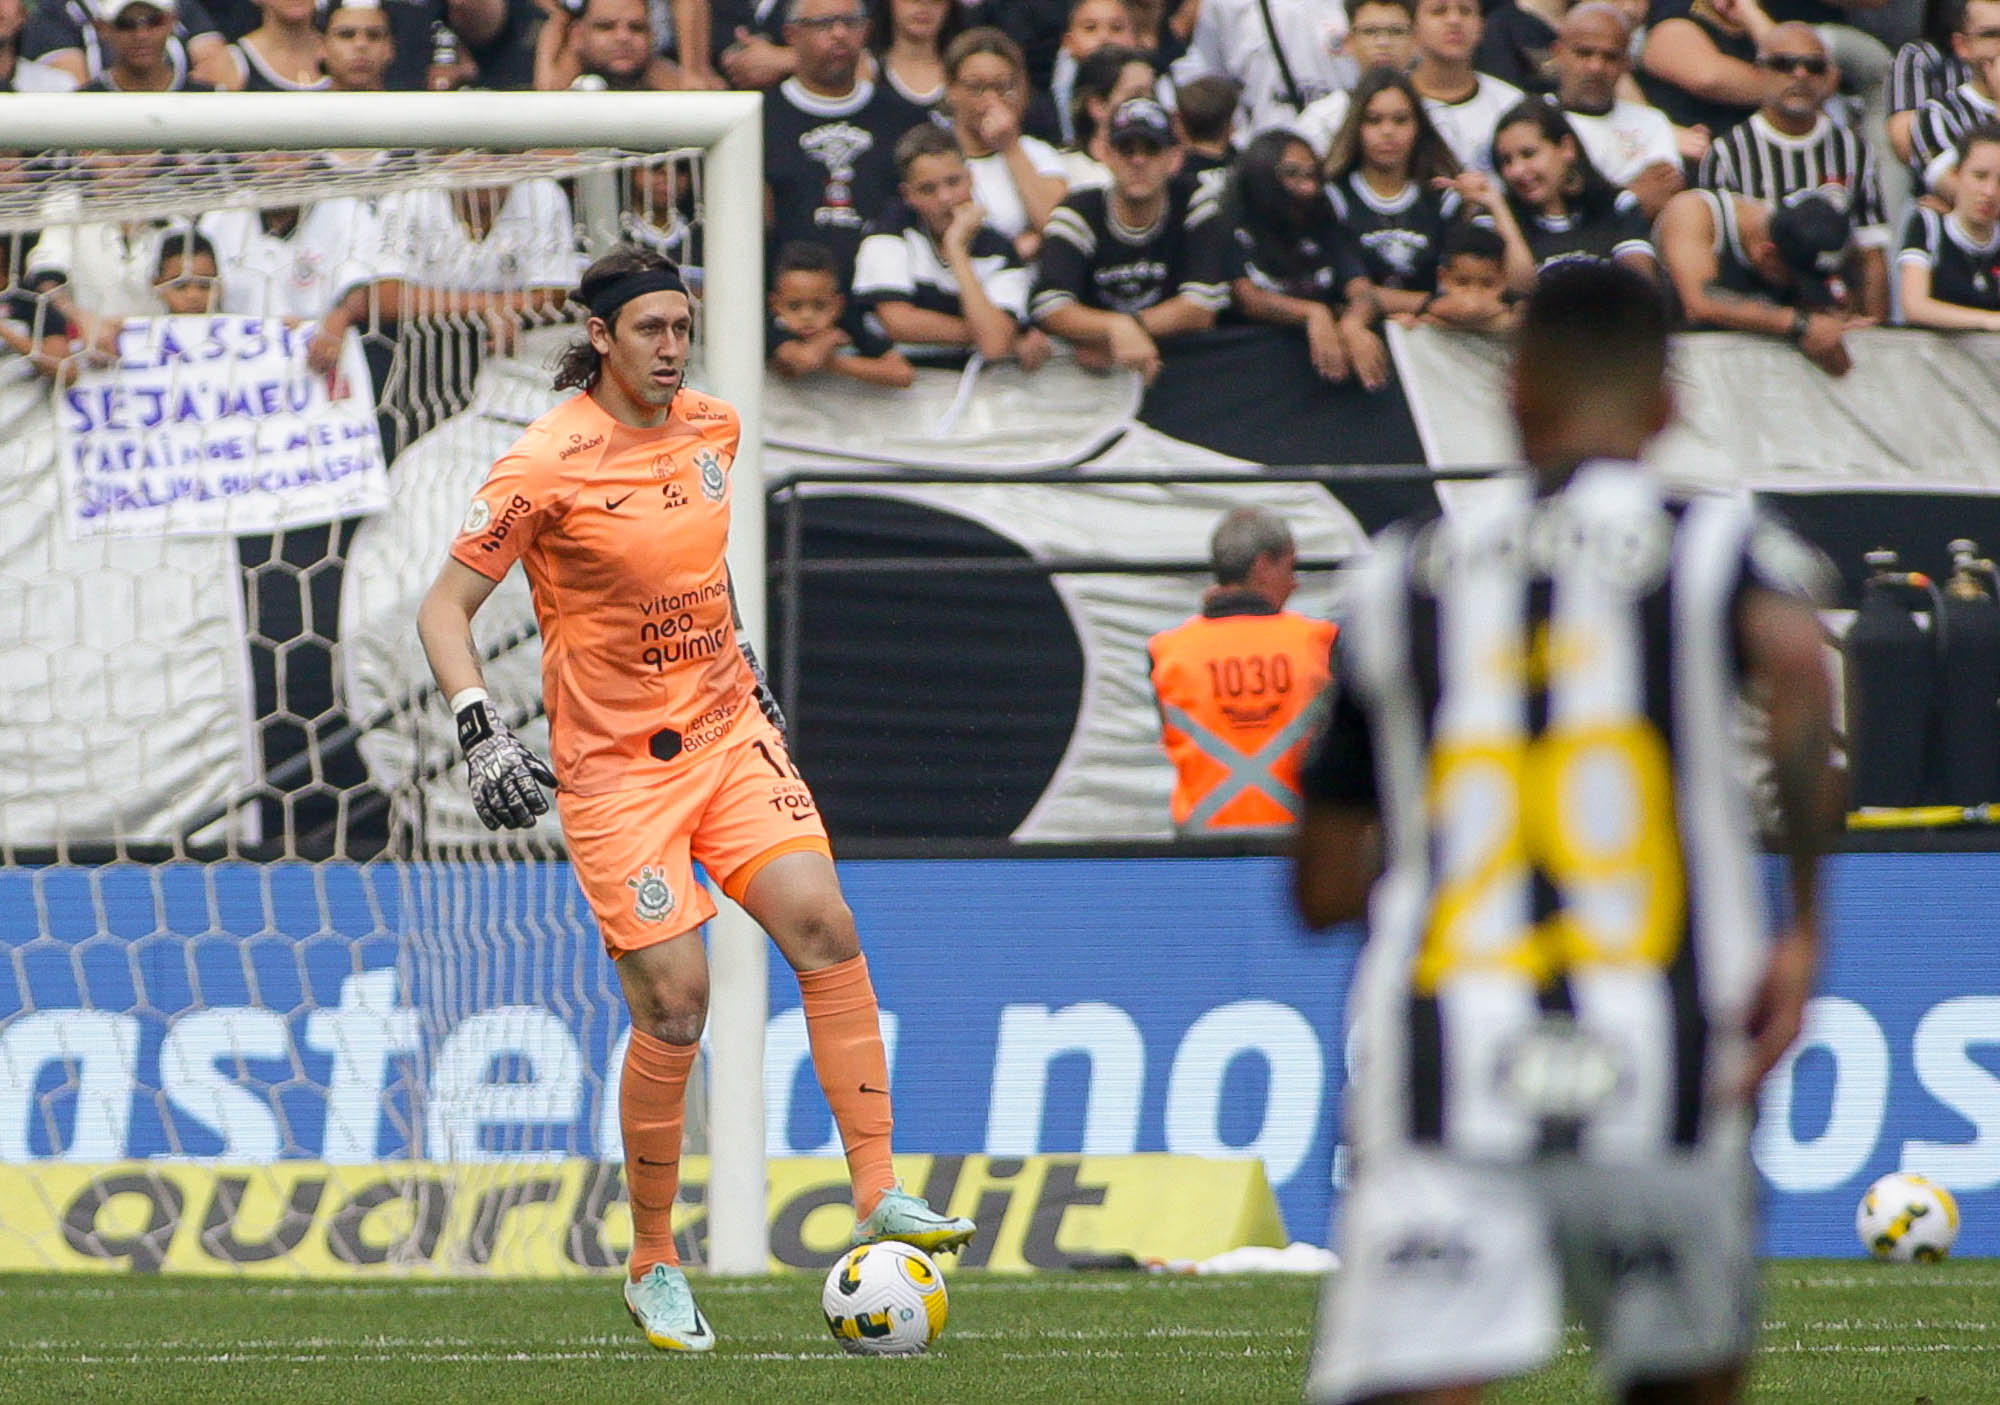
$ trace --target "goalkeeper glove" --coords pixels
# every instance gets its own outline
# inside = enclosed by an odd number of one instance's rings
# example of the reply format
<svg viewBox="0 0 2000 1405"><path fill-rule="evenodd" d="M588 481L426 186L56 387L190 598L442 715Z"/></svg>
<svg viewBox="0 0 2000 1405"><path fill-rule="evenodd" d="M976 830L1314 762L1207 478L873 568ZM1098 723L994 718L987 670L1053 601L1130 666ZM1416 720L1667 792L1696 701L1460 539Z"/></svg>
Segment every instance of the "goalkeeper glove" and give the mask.
<svg viewBox="0 0 2000 1405"><path fill-rule="evenodd" d="M548 801L541 786L555 787L557 779L548 765L521 742L482 691L474 689L458 695L454 711L459 743L466 762L469 785L476 813L489 830L533 827L537 816L548 811ZM468 692L479 696L467 699Z"/></svg>
<svg viewBox="0 0 2000 1405"><path fill-rule="evenodd" d="M784 738L788 736L787 720L746 634L737 633L736 642L752 673L755 683L756 700L764 716Z"/></svg>

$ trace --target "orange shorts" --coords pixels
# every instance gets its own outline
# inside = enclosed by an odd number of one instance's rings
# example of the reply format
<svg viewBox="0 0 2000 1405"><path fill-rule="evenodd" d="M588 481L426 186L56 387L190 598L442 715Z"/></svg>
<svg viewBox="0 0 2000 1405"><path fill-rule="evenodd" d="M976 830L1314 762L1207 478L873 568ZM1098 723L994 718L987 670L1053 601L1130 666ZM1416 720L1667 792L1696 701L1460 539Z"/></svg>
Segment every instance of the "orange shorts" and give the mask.
<svg viewBox="0 0 2000 1405"><path fill-rule="evenodd" d="M761 719L741 728L730 745L661 786L580 796L558 793L558 807L572 864L611 957L672 939L705 923L717 910L706 889L693 879L696 861L737 901L763 866L786 853L805 850L832 854L812 793L794 770L780 734Z"/></svg>

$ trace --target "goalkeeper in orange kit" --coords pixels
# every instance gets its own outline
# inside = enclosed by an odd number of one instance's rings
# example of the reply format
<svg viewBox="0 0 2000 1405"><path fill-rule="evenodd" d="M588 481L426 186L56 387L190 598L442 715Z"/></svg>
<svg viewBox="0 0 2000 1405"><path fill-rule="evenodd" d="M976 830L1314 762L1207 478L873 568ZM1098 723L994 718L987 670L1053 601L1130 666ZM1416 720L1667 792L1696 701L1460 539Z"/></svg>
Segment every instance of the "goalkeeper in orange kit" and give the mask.
<svg viewBox="0 0 2000 1405"><path fill-rule="evenodd" d="M707 953L693 934L716 910L692 872L697 861L768 931L799 978L815 1067L843 1138L857 1213L854 1243L896 1239L930 1251L960 1248L975 1232L971 1220L939 1214L895 1184L891 1167L891 1106L876 998L813 796L787 755L782 715L736 630L725 559L730 479L741 426L732 406L682 385L692 332L692 304L671 261L625 248L594 262L574 296L590 311L586 336L561 361L554 385L580 391L535 422L491 470L418 613L418 629L437 682L455 717L476 809L489 828L531 826L549 804L541 787L561 782L557 802L573 867L619 975L633 1025L619 1094L634 1242L625 1291L627 1306L656 1348L705 1352L715 1340L678 1265L671 1229L688 1077L707 1012ZM516 559L528 575L541 632L553 771L516 738L486 696L469 622Z"/></svg>

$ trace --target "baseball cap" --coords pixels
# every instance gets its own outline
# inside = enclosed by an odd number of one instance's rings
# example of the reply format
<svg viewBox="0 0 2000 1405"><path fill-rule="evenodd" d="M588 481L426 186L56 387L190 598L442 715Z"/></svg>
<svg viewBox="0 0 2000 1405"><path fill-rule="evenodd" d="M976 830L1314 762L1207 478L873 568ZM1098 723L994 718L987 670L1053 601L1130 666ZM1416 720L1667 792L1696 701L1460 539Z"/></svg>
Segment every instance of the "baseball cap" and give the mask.
<svg viewBox="0 0 2000 1405"><path fill-rule="evenodd" d="M1127 140L1144 140L1159 148L1174 146L1175 139L1171 122L1165 110L1156 100L1141 97L1128 99L1115 110L1108 125L1105 139L1114 147Z"/></svg>
<svg viewBox="0 0 2000 1405"><path fill-rule="evenodd" d="M97 18L107 23L115 22L119 16L136 5L148 5L170 16L176 14L176 0L95 0L94 8Z"/></svg>
<svg viewBox="0 0 2000 1405"><path fill-rule="evenodd" d="M1847 210L1824 195L1813 193L1790 200L1773 212L1769 227L1770 237L1782 261L1793 276L1799 301L1809 307L1828 307L1838 301L1837 282L1852 232L1851 218Z"/></svg>

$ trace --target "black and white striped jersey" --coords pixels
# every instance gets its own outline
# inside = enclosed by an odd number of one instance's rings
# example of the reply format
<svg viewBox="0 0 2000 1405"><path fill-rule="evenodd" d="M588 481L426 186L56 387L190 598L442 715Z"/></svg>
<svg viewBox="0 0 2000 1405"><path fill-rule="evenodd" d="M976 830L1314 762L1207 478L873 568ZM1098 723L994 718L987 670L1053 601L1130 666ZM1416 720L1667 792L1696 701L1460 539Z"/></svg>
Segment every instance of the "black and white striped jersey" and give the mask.
<svg viewBox="0 0 2000 1405"><path fill-rule="evenodd" d="M1675 499L1637 464L1586 463L1562 491L1542 497L1523 475L1484 484L1450 515L1388 529L1356 572L1328 724L1304 767L1308 801L1375 808L1381 814L1387 866L1370 899L1370 931L1349 999L1365 1071L1349 1104L1350 1133L1360 1155L1420 1141L1478 1160L1515 1161L1553 1152L1630 1162L1740 1127L1718 1094L1741 1063L1744 1018L1768 945L1752 809L1735 741L1742 679L1735 620L1740 597L1752 583L1801 594L1816 575L1812 551L1734 498Z"/></svg>
<svg viewBox="0 0 2000 1405"><path fill-rule="evenodd" d="M1914 111L1930 99L1942 97L1970 78L1970 73L1963 61L1926 38L1902 44L1895 57L1888 85L1888 106L1891 113Z"/></svg>
<svg viewBox="0 0 2000 1405"><path fill-rule="evenodd" d="M1885 249L1892 240L1874 154L1861 134L1821 114L1810 132L1795 138L1779 131L1760 112L1716 138L1699 166L1697 184L1708 189L1731 191L1775 205L1804 192L1828 195L1851 213L1857 245Z"/></svg>
<svg viewBox="0 0 2000 1405"><path fill-rule="evenodd" d="M1968 80L1942 96L1930 99L1919 109L1910 129L1913 158L1926 186L1934 187L1939 177L1956 169L1958 140L1970 127L1995 121L2000 109Z"/></svg>

